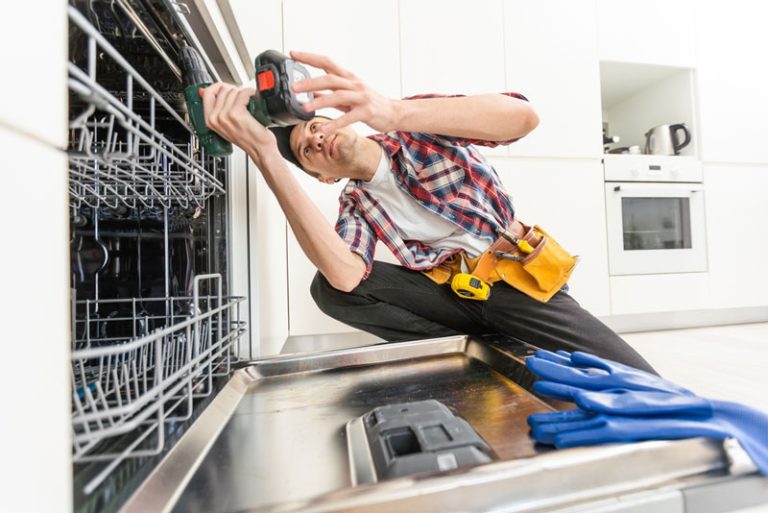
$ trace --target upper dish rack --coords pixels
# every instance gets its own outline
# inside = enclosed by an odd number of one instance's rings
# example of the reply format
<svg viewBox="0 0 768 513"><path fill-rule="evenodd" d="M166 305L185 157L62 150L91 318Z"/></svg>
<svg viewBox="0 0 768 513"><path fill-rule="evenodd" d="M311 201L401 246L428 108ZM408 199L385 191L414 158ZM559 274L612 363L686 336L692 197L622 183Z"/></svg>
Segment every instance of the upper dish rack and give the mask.
<svg viewBox="0 0 768 513"><path fill-rule="evenodd" d="M79 29L87 44L87 61L80 63L69 62L69 86L71 107L69 154L70 170L70 194L73 207L151 207L179 206L185 209L204 208L207 198L226 192L224 185L217 176L218 159L205 156L187 122L171 104L175 99L159 93L120 53L116 48L75 9L70 6L69 17L74 31ZM117 92L104 85L121 79Z"/></svg>

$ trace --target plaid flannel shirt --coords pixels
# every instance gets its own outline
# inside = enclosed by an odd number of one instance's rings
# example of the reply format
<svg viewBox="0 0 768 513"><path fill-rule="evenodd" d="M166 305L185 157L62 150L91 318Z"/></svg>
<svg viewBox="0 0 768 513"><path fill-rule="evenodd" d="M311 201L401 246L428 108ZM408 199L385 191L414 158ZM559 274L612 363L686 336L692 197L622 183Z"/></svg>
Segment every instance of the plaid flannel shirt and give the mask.
<svg viewBox="0 0 768 513"><path fill-rule="evenodd" d="M419 204L477 237L488 240L489 245L497 238L496 229L512 221L514 213L511 201L495 170L473 145L494 146L509 144L518 139L497 142L412 132L391 132L369 136L381 145L389 157L398 185ZM459 249L434 249L415 240L403 240L396 229L396 225L379 203L363 188L361 180L349 180L339 197L340 207L335 229L352 251L360 255L366 263L365 279L370 275L377 240L381 240L393 253L401 264L407 268L422 271L429 270L460 251ZM406 99L445 97L440 95L418 95ZM508 96L528 100L517 93L502 93Z"/></svg>

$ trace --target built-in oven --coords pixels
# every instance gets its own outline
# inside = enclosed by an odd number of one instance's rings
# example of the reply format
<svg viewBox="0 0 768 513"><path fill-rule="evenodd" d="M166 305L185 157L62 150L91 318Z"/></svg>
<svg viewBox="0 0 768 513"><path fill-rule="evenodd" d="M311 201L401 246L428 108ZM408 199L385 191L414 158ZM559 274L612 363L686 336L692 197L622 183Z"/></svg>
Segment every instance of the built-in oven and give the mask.
<svg viewBox="0 0 768 513"><path fill-rule="evenodd" d="M606 155L604 159L607 233L609 253L609 270L611 275L624 275L702 272L707 270L706 236L703 175L700 162L692 158L675 156L635 155Z"/></svg>

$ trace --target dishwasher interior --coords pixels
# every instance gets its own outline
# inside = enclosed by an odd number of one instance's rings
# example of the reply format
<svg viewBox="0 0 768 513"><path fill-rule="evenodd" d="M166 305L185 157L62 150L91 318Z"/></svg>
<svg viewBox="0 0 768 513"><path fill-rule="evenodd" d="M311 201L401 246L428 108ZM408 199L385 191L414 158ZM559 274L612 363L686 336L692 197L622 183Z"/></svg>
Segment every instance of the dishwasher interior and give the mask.
<svg viewBox="0 0 768 513"><path fill-rule="evenodd" d="M227 188L229 157L206 157L190 128L186 115L178 53L181 45L197 45L177 11L182 6L158 0L75 1L70 3L68 80L69 100L69 161L73 447L75 511L114 511L161 458L230 375L245 327L238 311L243 298L229 296Z"/></svg>

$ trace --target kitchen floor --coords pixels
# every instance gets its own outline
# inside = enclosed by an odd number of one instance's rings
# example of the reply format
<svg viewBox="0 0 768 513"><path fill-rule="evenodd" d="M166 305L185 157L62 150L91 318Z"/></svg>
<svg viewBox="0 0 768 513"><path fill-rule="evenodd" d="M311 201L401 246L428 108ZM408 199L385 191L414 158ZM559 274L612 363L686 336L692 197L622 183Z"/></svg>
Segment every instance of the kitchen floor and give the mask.
<svg viewBox="0 0 768 513"><path fill-rule="evenodd" d="M768 333L768 323L748 324L624 334L620 335L653 365L662 376L684 386L705 397L737 401L768 412Z"/></svg>

